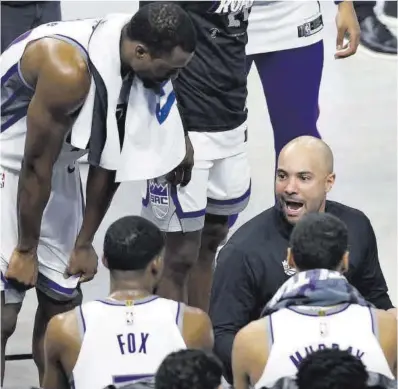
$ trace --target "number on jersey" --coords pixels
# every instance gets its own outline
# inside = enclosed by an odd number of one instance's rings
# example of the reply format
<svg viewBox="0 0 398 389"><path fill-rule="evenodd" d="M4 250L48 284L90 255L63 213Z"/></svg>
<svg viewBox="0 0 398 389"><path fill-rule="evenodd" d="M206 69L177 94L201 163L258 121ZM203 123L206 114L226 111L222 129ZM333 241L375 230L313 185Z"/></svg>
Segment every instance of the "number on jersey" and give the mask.
<svg viewBox="0 0 398 389"><path fill-rule="evenodd" d="M243 14L243 22L245 22L248 20L249 16L249 12L248 8L243 8L243 10L241 11L233 12L228 15L228 20L229 22L228 27L235 28L239 28L241 25L241 19L240 21L239 16L242 12Z"/></svg>

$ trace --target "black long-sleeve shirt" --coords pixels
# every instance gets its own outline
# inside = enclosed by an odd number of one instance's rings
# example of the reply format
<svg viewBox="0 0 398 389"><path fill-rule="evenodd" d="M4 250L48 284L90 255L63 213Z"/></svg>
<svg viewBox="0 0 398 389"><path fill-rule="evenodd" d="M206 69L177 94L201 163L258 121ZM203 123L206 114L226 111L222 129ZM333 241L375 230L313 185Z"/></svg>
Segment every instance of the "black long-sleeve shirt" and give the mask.
<svg viewBox="0 0 398 389"><path fill-rule="evenodd" d="M219 254L217 266L215 271L210 304L210 316L213 324L215 336L215 352L223 362L227 380L232 383L231 360L232 345L237 332L251 321L258 319L263 308L283 283L293 274L293 270L288 268L286 260L289 238L292 229L276 206L265 211L242 226L231 238ZM346 276L349 282L358 289L361 294L378 308L386 310L394 307L388 295L388 289L379 264L376 238L370 220L360 211L336 202L327 201L326 211L340 218L347 225L349 236L350 267Z"/></svg>

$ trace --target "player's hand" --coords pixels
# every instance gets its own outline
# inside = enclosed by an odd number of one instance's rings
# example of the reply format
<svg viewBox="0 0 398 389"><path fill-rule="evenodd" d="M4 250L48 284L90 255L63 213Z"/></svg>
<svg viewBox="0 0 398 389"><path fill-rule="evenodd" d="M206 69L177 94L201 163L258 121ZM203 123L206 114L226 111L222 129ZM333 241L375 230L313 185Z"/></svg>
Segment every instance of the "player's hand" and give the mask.
<svg viewBox="0 0 398 389"><path fill-rule="evenodd" d="M16 249L14 249L9 262L8 268L5 274L5 278L11 282L15 282L26 288L32 287L36 284L38 275L38 261L37 254L36 250L27 252L22 252Z"/></svg>
<svg viewBox="0 0 398 389"><path fill-rule="evenodd" d="M336 18L337 35L336 44L336 49L335 58L337 59L346 58L356 53L359 44L360 36L360 27L358 21L357 16L354 9L352 1L344 1L338 5L338 12ZM344 38L347 34L349 42L344 45Z"/></svg>
<svg viewBox="0 0 398 389"><path fill-rule="evenodd" d="M75 246L70 257L69 264L65 272L65 277L67 278L74 275L80 275L79 283L86 282L92 280L97 272L98 264L98 257L91 243L86 245Z"/></svg>
<svg viewBox="0 0 398 389"><path fill-rule="evenodd" d="M188 135L185 136L186 148L186 154L183 160L178 167L168 174L166 176L167 181L174 185L179 185L179 184L183 187L189 183L191 179L192 169L194 165L194 150L191 142Z"/></svg>

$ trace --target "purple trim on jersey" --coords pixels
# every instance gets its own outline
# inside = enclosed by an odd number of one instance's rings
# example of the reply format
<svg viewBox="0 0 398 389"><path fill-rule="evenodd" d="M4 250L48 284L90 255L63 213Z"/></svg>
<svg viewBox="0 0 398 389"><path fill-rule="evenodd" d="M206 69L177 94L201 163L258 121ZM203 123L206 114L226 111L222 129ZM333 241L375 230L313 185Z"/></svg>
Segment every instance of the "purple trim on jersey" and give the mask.
<svg viewBox="0 0 398 389"><path fill-rule="evenodd" d="M181 307L181 303L179 301L178 304L176 319L176 323L178 326L180 311Z"/></svg>
<svg viewBox="0 0 398 389"><path fill-rule="evenodd" d="M216 205L231 205L239 203L243 201L249 197L251 193L251 181L248 189L244 194L239 197L234 199L222 200L217 200L209 198L207 199L208 203Z"/></svg>
<svg viewBox="0 0 398 389"><path fill-rule="evenodd" d="M269 318L269 326L270 324L269 330L271 337L270 341L272 345L274 342L274 335L273 328L272 319L272 315L270 315Z"/></svg>
<svg viewBox="0 0 398 389"><path fill-rule="evenodd" d="M142 205L145 207L147 207L149 203L149 181L147 181L147 184L146 197L142 199Z"/></svg>
<svg viewBox="0 0 398 389"><path fill-rule="evenodd" d="M192 218L196 218L201 217L205 215L206 211L205 209L197 211L187 212L183 211L178 199L177 188L176 186L172 185L170 188L171 196L173 200L174 204L176 208L176 212L179 219Z"/></svg>
<svg viewBox="0 0 398 389"><path fill-rule="evenodd" d="M111 306L126 306L125 301L113 301L98 299L100 300L95 300L95 301ZM134 306L141 305L157 300L160 297L158 296L151 296L153 297L149 298L140 299L136 301L134 301Z"/></svg>
<svg viewBox="0 0 398 389"><path fill-rule="evenodd" d="M15 111L13 115L5 122L1 124L0 132L2 133L21 119L26 116L28 108L27 105L26 107L22 107Z"/></svg>
<svg viewBox="0 0 398 389"><path fill-rule="evenodd" d="M125 384L130 383L141 380L146 379L152 378L154 377L153 373L152 375L145 374L147 375L129 375L117 376L113 376L113 384Z"/></svg>
<svg viewBox="0 0 398 389"><path fill-rule="evenodd" d="M68 36L67 36L60 34L53 34L55 35L50 35L47 37L51 37L51 36L55 37L57 36L65 38L68 40L72 41L76 44L84 51L87 56L88 57L89 57L89 53L88 52L83 45L76 40Z"/></svg>
<svg viewBox="0 0 398 389"><path fill-rule="evenodd" d="M7 72L1 77L1 86L3 86L8 80L8 79L16 73L17 73L18 69L18 63L15 63L15 64L11 66Z"/></svg>
<svg viewBox="0 0 398 389"><path fill-rule="evenodd" d="M1 280L4 284L4 288L7 289L9 288L9 284L7 280L4 276L2 272L0 273L1 275Z"/></svg>
<svg viewBox="0 0 398 389"><path fill-rule="evenodd" d="M68 295L72 295L76 289L76 287L72 288L67 288L62 286L51 280L42 274L41 275L41 281L43 281L43 284L51 289L64 294Z"/></svg>
<svg viewBox="0 0 398 389"><path fill-rule="evenodd" d="M7 49L13 45L20 42L29 36L33 30L32 28L31 30L29 30L25 32L18 37L13 41L10 44L7 48Z"/></svg>
<svg viewBox="0 0 398 389"><path fill-rule="evenodd" d="M375 326L374 317L372 312L371 307L368 307L370 316L371 318L372 332L377 338L376 329L375 331Z"/></svg>
<svg viewBox="0 0 398 389"><path fill-rule="evenodd" d="M83 328L83 334L85 334L86 330L86 325L85 320L82 309L82 308L81 304L79 307L80 317L81 315L81 320Z"/></svg>
<svg viewBox="0 0 398 389"><path fill-rule="evenodd" d="M342 307L336 308L328 308L328 310L324 312L326 314L323 316L332 316L336 314L338 314L344 311L352 304L348 303L347 303L342 305ZM296 313L304 316L315 317L320 317L318 313L314 312L313 313L309 312L305 312L300 310L299 307L295 307L291 306L286 308Z"/></svg>

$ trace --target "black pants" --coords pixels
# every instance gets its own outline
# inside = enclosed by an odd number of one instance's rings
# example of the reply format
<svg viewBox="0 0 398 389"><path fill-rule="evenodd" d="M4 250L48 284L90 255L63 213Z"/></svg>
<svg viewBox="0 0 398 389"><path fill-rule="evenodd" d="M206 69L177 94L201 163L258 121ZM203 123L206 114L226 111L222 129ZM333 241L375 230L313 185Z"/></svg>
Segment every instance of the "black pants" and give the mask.
<svg viewBox="0 0 398 389"><path fill-rule="evenodd" d="M358 19L359 23L360 22L365 19L365 18L374 14L374 8L376 4L376 1L354 1L353 3ZM384 5L384 9L389 10L388 14L396 15L397 13L397 2L396 0L394 1L385 1Z"/></svg>
<svg viewBox="0 0 398 389"><path fill-rule="evenodd" d="M61 8L60 1L48 1L46 2L31 2L24 4L20 2L21 5L12 5L1 3L1 53L19 36L25 32L42 24L61 20Z"/></svg>
<svg viewBox="0 0 398 389"><path fill-rule="evenodd" d="M363 21L365 18L374 14L374 8L376 4L376 1L354 1L353 3L358 19L359 22Z"/></svg>

